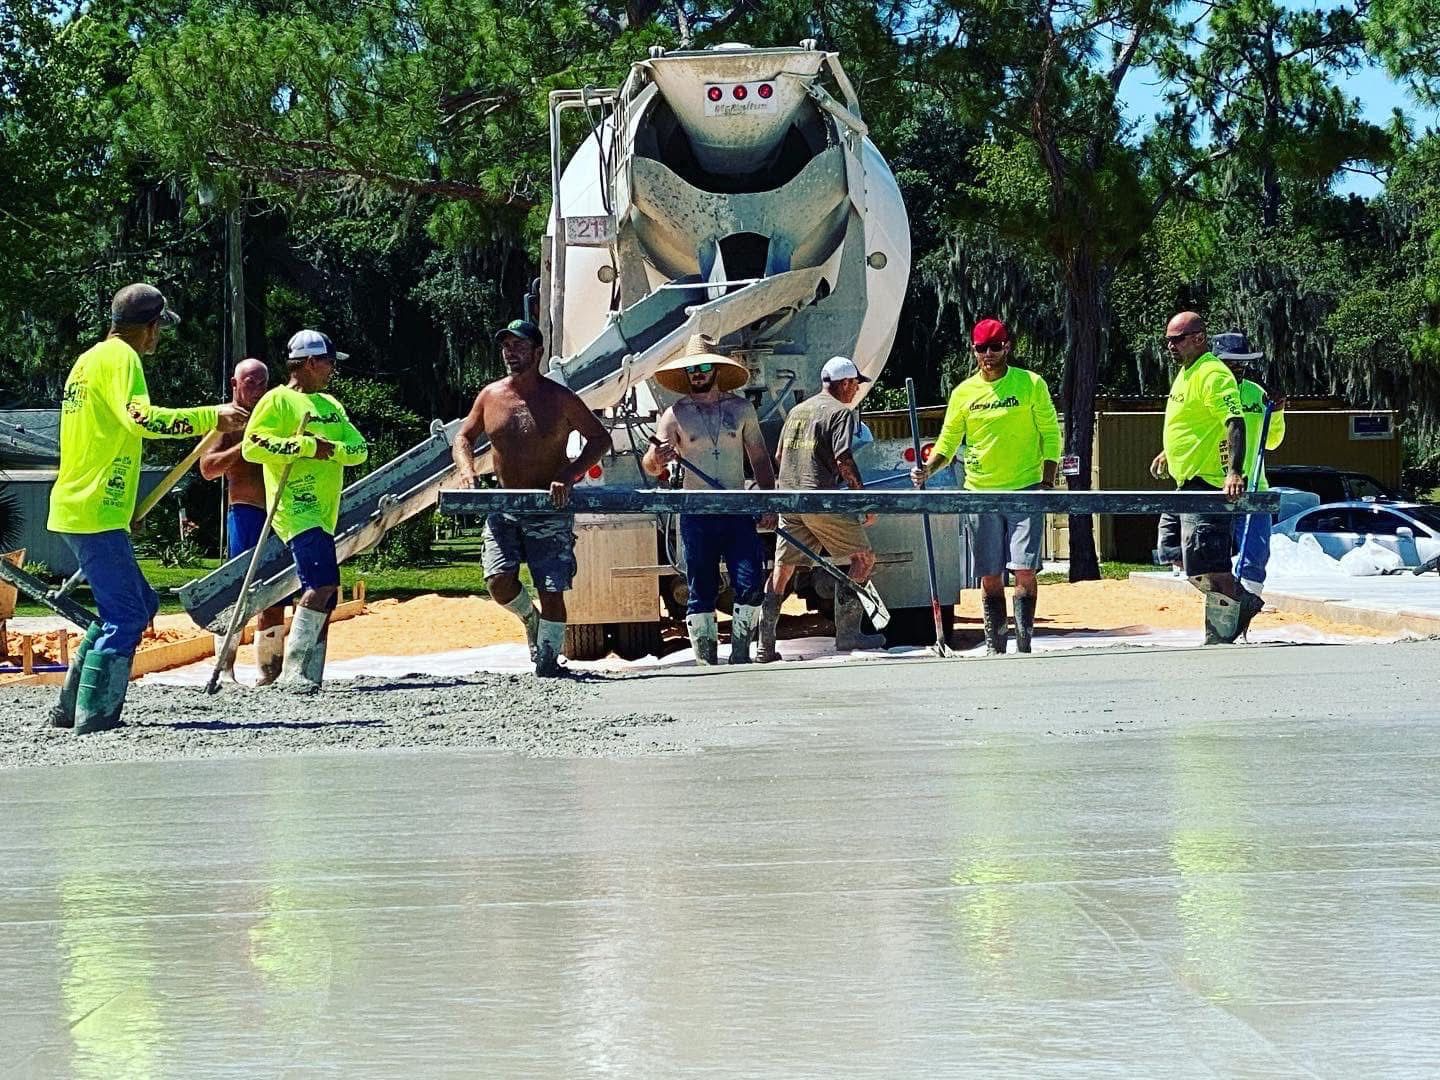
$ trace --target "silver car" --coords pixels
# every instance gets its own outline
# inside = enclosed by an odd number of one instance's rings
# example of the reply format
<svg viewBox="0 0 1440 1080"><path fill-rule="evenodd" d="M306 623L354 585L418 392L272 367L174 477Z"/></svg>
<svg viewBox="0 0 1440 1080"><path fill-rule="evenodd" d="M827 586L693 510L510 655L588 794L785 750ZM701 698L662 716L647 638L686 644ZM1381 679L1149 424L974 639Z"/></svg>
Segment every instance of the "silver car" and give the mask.
<svg viewBox="0 0 1440 1080"><path fill-rule="evenodd" d="M1405 567L1414 568L1440 556L1440 507L1410 503L1385 503L1366 500L1353 500L1316 506L1279 522L1272 528L1272 535L1284 535L1297 542L1304 535L1313 535L1325 554L1337 560L1369 539L1399 555Z"/></svg>

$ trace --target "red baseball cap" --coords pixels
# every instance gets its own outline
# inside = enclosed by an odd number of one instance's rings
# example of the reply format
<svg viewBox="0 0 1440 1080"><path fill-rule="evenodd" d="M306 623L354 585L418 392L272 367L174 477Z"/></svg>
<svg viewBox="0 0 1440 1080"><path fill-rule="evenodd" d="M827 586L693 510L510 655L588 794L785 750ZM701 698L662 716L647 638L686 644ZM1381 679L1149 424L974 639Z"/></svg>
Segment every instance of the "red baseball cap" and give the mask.
<svg viewBox="0 0 1440 1080"><path fill-rule="evenodd" d="M1004 322L994 318L987 318L979 321L975 326L972 333L972 345L979 346L996 342L1004 343L1010 341L1010 336Z"/></svg>

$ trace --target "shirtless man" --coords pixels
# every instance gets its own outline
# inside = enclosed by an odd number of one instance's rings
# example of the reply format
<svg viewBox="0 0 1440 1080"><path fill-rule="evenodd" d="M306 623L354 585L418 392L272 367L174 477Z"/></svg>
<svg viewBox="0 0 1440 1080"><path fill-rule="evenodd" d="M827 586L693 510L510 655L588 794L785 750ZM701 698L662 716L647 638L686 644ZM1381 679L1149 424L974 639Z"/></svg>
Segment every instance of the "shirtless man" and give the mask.
<svg viewBox="0 0 1440 1080"><path fill-rule="evenodd" d="M734 391L746 383L749 371L734 359L709 352L709 342L697 335L691 339L683 355L664 364L654 377L665 388L685 395L661 415L656 430L658 441L645 452L642 464L648 474L659 477L678 454L733 491L745 489L744 461L748 458L758 488L774 489L774 472L753 405ZM764 554L753 517L746 515L684 515L678 522L684 551L688 595L686 624L698 665L718 663L718 635L715 612L721 559L725 559L734 593L730 664L750 663L750 642L764 595ZM687 470L683 481L686 488L708 489L710 485ZM761 528L774 529L776 514L761 515Z"/></svg>
<svg viewBox="0 0 1440 1080"><path fill-rule="evenodd" d="M452 450L459 488L475 487L477 476L473 444L488 435L495 473L503 488L525 489L548 488L558 513L546 516L493 513L487 516L483 534L483 569L491 597L516 615L524 625L538 676L559 675L566 616L564 597L575 575L573 514L565 512L572 486L612 447L609 433L579 397L567 388L540 375L539 364L543 351L543 337L535 324L517 319L494 335L509 375L483 387L458 432ZM540 597L538 617L532 596L519 580L520 563L527 563ZM578 458L571 462L566 451L571 432L578 432L585 441Z"/></svg>
<svg viewBox="0 0 1440 1080"><path fill-rule="evenodd" d="M205 480L225 479L228 510L226 522L227 558L233 558L253 548L259 539L266 513L266 506L262 465L245 461L241 455L243 431L224 434L212 449L200 458L199 471ZM269 685L280 675L283 658L284 628L284 603L259 613L255 641L259 671L258 686ZM244 359L236 366L230 381L233 404L250 412L269 388L269 372L262 360ZM234 648L223 665L226 676L233 681ZM224 636L216 635L217 656Z"/></svg>

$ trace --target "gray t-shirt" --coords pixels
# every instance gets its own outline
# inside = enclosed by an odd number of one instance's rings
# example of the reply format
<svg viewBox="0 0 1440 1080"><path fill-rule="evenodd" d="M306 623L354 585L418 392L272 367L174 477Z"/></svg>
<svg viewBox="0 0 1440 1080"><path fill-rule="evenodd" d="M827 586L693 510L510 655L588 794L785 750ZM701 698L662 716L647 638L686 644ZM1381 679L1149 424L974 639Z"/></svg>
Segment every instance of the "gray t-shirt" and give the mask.
<svg viewBox="0 0 1440 1080"><path fill-rule="evenodd" d="M834 489L846 486L836 467L836 458L850 450L858 427L858 413L823 391L798 404L788 415L779 439L779 465L777 488L815 490Z"/></svg>

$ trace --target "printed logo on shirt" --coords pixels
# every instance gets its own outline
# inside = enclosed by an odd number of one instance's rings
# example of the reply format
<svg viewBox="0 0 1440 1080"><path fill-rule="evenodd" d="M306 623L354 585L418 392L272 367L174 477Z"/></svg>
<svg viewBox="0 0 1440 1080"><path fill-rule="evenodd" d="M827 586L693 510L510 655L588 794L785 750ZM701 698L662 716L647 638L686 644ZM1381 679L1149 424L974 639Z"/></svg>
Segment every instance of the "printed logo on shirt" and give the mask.
<svg viewBox="0 0 1440 1080"><path fill-rule="evenodd" d="M301 448L297 440L281 439L272 439L256 434L252 434L248 436L253 444L269 452L276 454L293 456L299 454Z"/></svg>
<svg viewBox="0 0 1440 1080"><path fill-rule="evenodd" d="M126 404L127 413L135 423L150 432L163 435L190 435L195 433L194 428L189 419L178 416L167 422L150 416L138 403L131 401Z"/></svg>
<svg viewBox="0 0 1440 1080"><path fill-rule="evenodd" d="M77 382L66 386L62 396L62 411L67 414L72 414L80 410L88 399L88 384L81 382Z"/></svg>
<svg viewBox="0 0 1440 1080"><path fill-rule="evenodd" d="M1020 405L1018 397L1012 395L1005 398L987 402L983 401L971 402L968 407L970 411L985 411L1016 407Z"/></svg>

